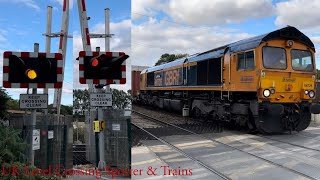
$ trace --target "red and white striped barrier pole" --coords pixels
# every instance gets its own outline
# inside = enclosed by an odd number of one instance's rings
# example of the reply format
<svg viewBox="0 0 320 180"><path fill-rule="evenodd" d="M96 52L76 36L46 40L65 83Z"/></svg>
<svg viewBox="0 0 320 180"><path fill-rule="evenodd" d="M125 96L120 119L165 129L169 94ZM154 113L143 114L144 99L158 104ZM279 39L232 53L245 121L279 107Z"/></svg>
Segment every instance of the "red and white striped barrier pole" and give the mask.
<svg viewBox="0 0 320 180"><path fill-rule="evenodd" d="M63 0L63 6L62 11L63 9L62 18L61 31L59 45L59 52L62 54L64 62L63 65L63 70L65 67L66 54L67 46L68 33L69 19L69 0ZM57 89L55 90L54 99L54 104L57 108L57 114L60 115L60 111L62 92L62 86L61 89ZM64 78L64 74L62 74L63 80Z"/></svg>

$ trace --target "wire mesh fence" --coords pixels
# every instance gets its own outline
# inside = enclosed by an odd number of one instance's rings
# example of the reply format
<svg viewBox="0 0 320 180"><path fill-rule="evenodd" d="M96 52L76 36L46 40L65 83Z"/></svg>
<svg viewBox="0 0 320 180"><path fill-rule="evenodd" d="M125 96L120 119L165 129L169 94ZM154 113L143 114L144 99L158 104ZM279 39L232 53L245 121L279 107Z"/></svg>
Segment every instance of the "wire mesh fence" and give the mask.
<svg viewBox="0 0 320 180"><path fill-rule="evenodd" d="M130 116L129 111L121 110L106 110L104 116L110 118L105 122L106 128L104 132L106 137L105 150L106 164L119 169L126 169L126 168L130 169L131 163L131 144L130 146L131 140L131 128L130 123L131 119Z"/></svg>
<svg viewBox="0 0 320 180"><path fill-rule="evenodd" d="M110 109L104 109L104 113L105 127L104 131L105 143L104 151L106 160L106 166L111 168L118 169L131 169L131 126L130 128L131 117L130 119L131 112L130 110ZM96 111L92 111L86 114L86 131L85 135L86 147L86 161L87 161L96 166L97 166L99 161L98 151L98 144L95 143L99 141L98 134L93 132L93 122L96 118ZM73 158L78 158L80 163L80 161L84 162L83 157L79 152L79 156Z"/></svg>
<svg viewBox="0 0 320 180"><path fill-rule="evenodd" d="M36 125L31 125L31 116L27 114L14 114L10 116L9 121L10 126L15 129L20 130L20 136L24 141L27 147L25 149L22 161L28 164L31 162L30 158L30 154L32 150L32 144L33 142L34 160L34 165L41 169L47 169L49 168L54 169L58 168L62 170L72 168L72 128L71 124L72 120L72 116L59 116L51 114L45 115L41 114L37 114L36 119Z"/></svg>

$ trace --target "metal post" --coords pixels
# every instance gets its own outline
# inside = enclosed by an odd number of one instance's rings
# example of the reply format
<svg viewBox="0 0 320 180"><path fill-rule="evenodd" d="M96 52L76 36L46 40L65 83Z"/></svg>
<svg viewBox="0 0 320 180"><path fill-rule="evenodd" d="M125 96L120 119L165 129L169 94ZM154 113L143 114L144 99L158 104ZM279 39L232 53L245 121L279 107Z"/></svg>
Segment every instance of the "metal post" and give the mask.
<svg viewBox="0 0 320 180"><path fill-rule="evenodd" d="M99 132L99 160L98 167L100 170L104 170L106 168L105 157L105 144L104 131L100 131L102 132ZM98 111L97 114L98 117L97 117L99 121L103 121L103 111L102 107L98 107L97 110ZM97 85L96 88L96 92L98 93L102 93L102 91L103 85ZM96 51L99 52L100 52L100 47L96 47Z"/></svg>
<svg viewBox="0 0 320 180"><path fill-rule="evenodd" d="M46 43L45 50L46 48L46 53L50 53L51 45L51 37L50 37L52 26L52 6L48 6L47 9L47 16L46 33ZM48 88L44 88L44 90L43 94L48 94ZM48 109L45 109L44 111L47 116L48 113Z"/></svg>
<svg viewBox="0 0 320 180"><path fill-rule="evenodd" d="M34 158L33 141L33 130L35 129L36 123L36 109L33 109L31 115L31 126L30 130L31 128L30 137L31 135L30 140L31 138L30 144L31 142L30 151L30 162L31 166L34 166ZM39 52L39 43L34 43L34 52ZM37 88L33 88L32 90L32 94L37 94Z"/></svg>
<svg viewBox="0 0 320 180"><path fill-rule="evenodd" d="M105 142L104 133L102 130L99 134L99 149L100 159L98 167L100 169L105 169L106 166L104 153ZM107 8L105 10L105 34L110 34L110 10L111 9ZM108 52L110 51L110 42L109 37L106 36L105 41L105 51ZM98 109L98 117L99 121L103 121L103 110L100 106ZM96 92L98 93L102 93L102 86L101 88L97 88L96 86ZM107 85L106 87L106 91L107 93L110 92L110 85ZM99 49L100 51L100 48Z"/></svg>
<svg viewBox="0 0 320 180"><path fill-rule="evenodd" d="M106 35L110 34L110 10L111 9L107 8L105 10L105 33ZM110 51L110 41L109 37L106 37L105 40L105 51L108 52Z"/></svg>
<svg viewBox="0 0 320 180"><path fill-rule="evenodd" d="M79 128L78 117L77 120L77 138L76 143L78 143L79 139Z"/></svg>
<svg viewBox="0 0 320 180"><path fill-rule="evenodd" d="M107 8L105 10L105 34L108 34L106 35L110 34L110 10L111 9ZM106 52L110 52L110 41L109 37L106 37L105 40L105 50ZM107 85L106 88L106 92L109 93L110 91L110 85Z"/></svg>

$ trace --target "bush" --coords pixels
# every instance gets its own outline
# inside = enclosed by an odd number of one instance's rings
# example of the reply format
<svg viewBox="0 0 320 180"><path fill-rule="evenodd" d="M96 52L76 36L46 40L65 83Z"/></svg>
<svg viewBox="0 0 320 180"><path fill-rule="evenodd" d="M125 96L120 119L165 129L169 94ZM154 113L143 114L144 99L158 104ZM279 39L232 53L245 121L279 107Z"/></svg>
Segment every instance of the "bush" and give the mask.
<svg viewBox="0 0 320 180"><path fill-rule="evenodd" d="M20 137L20 130L17 130L10 127L7 127L0 123L0 163L1 167L0 180L13 180L17 179L22 180L29 180L52 179L58 179L54 177L47 177L38 174L32 175L30 173L33 169L36 173L39 170L35 167L27 166L26 161L26 156L24 155L27 145ZM13 166L15 170L13 174ZM29 174L25 173L29 171Z"/></svg>

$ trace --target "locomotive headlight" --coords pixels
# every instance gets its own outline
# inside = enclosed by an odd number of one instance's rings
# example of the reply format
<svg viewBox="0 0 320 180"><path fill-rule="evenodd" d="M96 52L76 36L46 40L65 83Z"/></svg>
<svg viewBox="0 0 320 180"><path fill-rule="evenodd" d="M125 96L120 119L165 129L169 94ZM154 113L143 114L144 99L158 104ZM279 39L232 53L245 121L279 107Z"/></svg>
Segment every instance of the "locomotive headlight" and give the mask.
<svg viewBox="0 0 320 180"><path fill-rule="evenodd" d="M263 94L265 97L269 97L271 93L269 89L265 89L263 92Z"/></svg>
<svg viewBox="0 0 320 180"><path fill-rule="evenodd" d="M315 92L312 90L309 91L309 96L310 98L314 98L315 96Z"/></svg>
<svg viewBox="0 0 320 180"><path fill-rule="evenodd" d="M275 89L271 89L270 91L272 95L273 94L275 93Z"/></svg>
<svg viewBox="0 0 320 180"><path fill-rule="evenodd" d="M304 94L305 93L306 96L309 92L308 91L308 90L305 90Z"/></svg>

